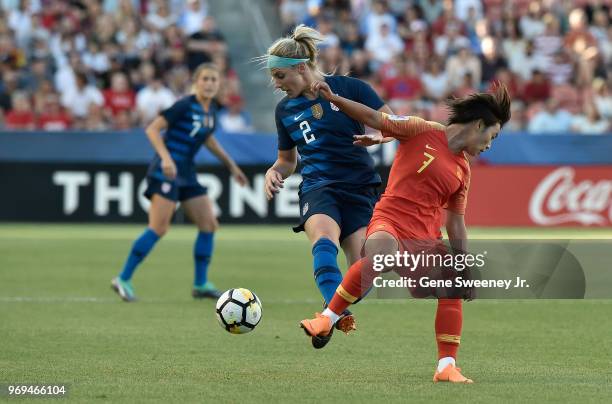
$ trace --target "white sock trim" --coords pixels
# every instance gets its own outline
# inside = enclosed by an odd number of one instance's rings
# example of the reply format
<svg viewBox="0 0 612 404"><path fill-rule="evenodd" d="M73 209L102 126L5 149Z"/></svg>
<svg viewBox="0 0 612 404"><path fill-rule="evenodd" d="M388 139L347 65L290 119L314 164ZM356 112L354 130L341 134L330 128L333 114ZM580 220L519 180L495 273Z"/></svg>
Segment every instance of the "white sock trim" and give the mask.
<svg viewBox="0 0 612 404"><path fill-rule="evenodd" d="M338 314L334 313L331 309L327 308L325 308L322 314L330 318L332 322L332 325L336 323L340 317Z"/></svg>
<svg viewBox="0 0 612 404"><path fill-rule="evenodd" d="M455 366L455 359L452 357L444 357L440 359L439 360L437 370L439 372L441 372L444 368L450 364L453 364L451 365Z"/></svg>

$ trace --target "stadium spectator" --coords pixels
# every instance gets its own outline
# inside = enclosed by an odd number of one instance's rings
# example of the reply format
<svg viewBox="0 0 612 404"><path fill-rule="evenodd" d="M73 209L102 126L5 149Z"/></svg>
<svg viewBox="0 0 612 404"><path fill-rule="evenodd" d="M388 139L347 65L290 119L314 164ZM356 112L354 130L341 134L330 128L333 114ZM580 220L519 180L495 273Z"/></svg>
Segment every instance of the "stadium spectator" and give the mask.
<svg viewBox="0 0 612 404"><path fill-rule="evenodd" d="M463 21L467 21L469 16L470 12L474 14L477 19L482 18L483 14L483 6L481 0L455 0L454 4L455 14L457 18Z"/></svg>
<svg viewBox="0 0 612 404"><path fill-rule="evenodd" d="M528 41L526 45L525 52L520 58L515 59L515 65L509 65L513 73L518 75L521 79L526 81L530 79L533 71L537 69L543 71L547 68L547 64L545 59L535 53L535 47L533 41Z"/></svg>
<svg viewBox="0 0 612 404"><path fill-rule="evenodd" d="M226 48L224 36L217 27L215 20L211 15L203 19L199 29L191 33L186 44L187 54L187 65L191 71L201 64L211 62L215 54L226 52Z"/></svg>
<svg viewBox="0 0 612 404"><path fill-rule="evenodd" d="M443 57L456 54L460 49L460 48L469 46L469 42L468 38L461 34L460 26L455 23L446 24L443 34L435 36L434 43L434 48L435 52L438 56Z"/></svg>
<svg viewBox="0 0 612 404"><path fill-rule="evenodd" d="M517 20L512 18L504 20L502 32L503 37L502 42L502 49L511 69L514 71L520 64L523 59L526 52L527 42L521 35Z"/></svg>
<svg viewBox="0 0 612 404"><path fill-rule="evenodd" d="M443 0L417 0L417 4L422 12L424 17L428 24L432 24L439 18L443 11Z"/></svg>
<svg viewBox="0 0 612 404"><path fill-rule="evenodd" d="M338 47L340 43L338 36L334 33L332 21L326 17L319 17L317 20L317 26L318 30L321 34L323 39L318 46L321 49L325 49L331 47Z"/></svg>
<svg viewBox="0 0 612 404"><path fill-rule="evenodd" d="M306 0L287 0L282 2L279 9L282 26L283 33L287 33L295 26L301 23L303 19L308 13L308 6Z"/></svg>
<svg viewBox="0 0 612 404"><path fill-rule="evenodd" d="M468 71L464 73L463 80L460 86L459 86L452 91L452 96L459 98L463 98L478 92L478 89L474 85L474 80L471 72Z"/></svg>
<svg viewBox="0 0 612 404"><path fill-rule="evenodd" d="M139 119L141 125L147 125L157 116L159 112L168 108L176 101L176 98L170 89L164 85L160 76L154 70L153 64L142 65L144 67L147 85L138 92L136 96L136 103Z"/></svg>
<svg viewBox="0 0 612 404"><path fill-rule="evenodd" d="M434 35L438 36L447 33L449 29L453 32L460 36L466 35L464 22L456 17L454 9L454 4L453 0L443 0L443 9L437 20L434 21L431 25L431 30Z"/></svg>
<svg viewBox="0 0 612 404"><path fill-rule="evenodd" d="M40 85L36 92L30 97L33 103L34 111L35 114L39 114L44 113L47 101L49 97L56 94L56 91L51 80L43 80Z"/></svg>
<svg viewBox="0 0 612 404"><path fill-rule="evenodd" d="M560 20L550 13L548 13L543 16L543 21L545 24L545 28L544 32L533 39L534 43L534 53L545 60L547 64L551 62L551 57L561 49L563 45L563 38L560 29Z"/></svg>
<svg viewBox="0 0 612 404"><path fill-rule="evenodd" d="M222 130L227 133L251 133L255 132L250 115L243 108L243 100L239 95L233 94L228 97L228 103L227 107L219 112L218 117L219 123Z"/></svg>
<svg viewBox="0 0 612 404"><path fill-rule="evenodd" d="M527 128L528 132L538 134L556 134L569 132L573 117L568 111L559 108L558 101L553 98L549 98L545 104L545 108L535 114L529 123Z"/></svg>
<svg viewBox="0 0 612 404"><path fill-rule="evenodd" d="M522 33L524 37L528 39L532 39L543 34L545 30L545 24L542 17L542 4L538 1L533 1L529 3L529 9L527 14L521 16L519 24Z"/></svg>
<svg viewBox="0 0 612 404"><path fill-rule="evenodd" d="M536 69L533 72L531 80L525 83L523 90L520 97L527 103L542 102L546 101L550 97L551 93L551 85L549 81L541 71Z"/></svg>
<svg viewBox="0 0 612 404"><path fill-rule="evenodd" d="M597 78L592 82L593 96L593 101L598 113L603 117L608 120L612 120L612 95L610 92L609 86L607 82L601 78Z"/></svg>
<svg viewBox="0 0 612 404"><path fill-rule="evenodd" d="M369 64L367 53L361 50L355 50L350 57L350 65L349 69L352 77L363 79L368 79L372 75L372 71Z"/></svg>
<svg viewBox="0 0 612 404"><path fill-rule="evenodd" d="M525 130L526 122L525 108L525 104L520 101L516 100L512 102L511 109L511 116L508 122L505 127L510 131L520 132Z"/></svg>
<svg viewBox="0 0 612 404"><path fill-rule="evenodd" d="M82 129L90 131L102 131L110 129L110 126L104 115L103 107L101 107L96 104L90 104L88 112L85 118L84 122L77 122L77 129Z"/></svg>
<svg viewBox="0 0 612 404"><path fill-rule="evenodd" d="M12 96L19 88L19 78L18 74L15 70L9 69L5 69L2 75L2 80L0 88L0 109L6 112L12 109Z"/></svg>
<svg viewBox="0 0 612 404"><path fill-rule="evenodd" d="M517 77L507 68L501 68L496 72L495 76L489 86L489 90L492 90L495 83L504 84L508 90L509 93L514 100L518 97L519 91L519 83Z"/></svg>
<svg viewBox="0 0 612 404"><path fill-rule="evenodd" d="M488 36L483 38L481 43L482 53L480 60L481 64L482 83L484 87L488 87L489 83L494 79L496 72L509 66L505 57L498 52L498 47L496 42L492 37Z"/></svg>
<svg viewBox="0 0 612 404"><path fill-rule="evenodd" d="M574 117L571 124L571 131L584 134L604 134L609 128L611 123L607 120L602 118L595 107L592 103L586 103L584 107L584 113Z"/></svg>
<svg viewBox="0 0 612 404"><path fill-rule="evenodd" d="M379 29L379 33L375 35L369 35L364 46L368 52L374 69L378 69L383 64L390 62L394 57L402 52L405 46L397 34L392 32L390 26L384 22Z"/></svg>
<svg viewBox="0 0 612 404"><path fill-rule="evenodd" d="M184 33L185 35L190 36L192 35L200 30L204 21L207 16L207 8L203 0L186 0L186 6L178 20L178 25Z"/></svg>
<svg viewBox="0 0 612 404"><path fill-rule="evenodd" d="M344 34L341 38L340 42L340 46L346 56L350 58L354 52L363 49L365 42L362 36L360 35L358 27L356 23L350 23L345 26Z"/></svg>
<svg viewBox="0 0 612 404"><path fill-rule="evenodd" d="M111 87L103 92L107 114L115 118L121 111L132 111L135 105L135 95L133 91L130 87L126 75L120 72L115 72L111 78Z"/></svg>
<svg viewBox="0 0 612 404"><path fill-rule="evenodd" d="M176 23L177 18L170 10L167 1L161 0L156 0L153 5L150 9L145 19L145 23L151 31L160 33L162 32L172 25Z"/></svg>
<svg viewBox="0 0 612 404"><path fill-rule="evenodd" d="M564 43L565 47L579 56L590 49L596 47L597 43L596 39L586 27L586 17L584 11L581 9L577 8L572 10L569 17L570 30L565 34Z"/></svg>
<svg viewBox="0 0 612 404"><path fill-rule="evenodd" d="M104 106L104 98L100 90L93 85L89 84L86 74L82 72L76 72L76 87L72 90L62 93L61 102L63 106L69 110L73 117L77 119L77 120L85 118L92 104L100 106Z"/></svg>
<svg viewBox="0 0 612 404"><path fill-rule="evenodd" d="M567 84L573 79L574 67L570 59L568 53L562 49L552 55L552 62L548 63L545 71L554 85L560 85Z"/></svg>
<svg viewBox="0 0 612 404"><path fill-rule="evenodd" d="M382 82L386 95L389 100L391 109L395 109L393 105L399 101L413 101L421 98L423 94L423 86L416 69L415 63L399 56L396 60L396 68L397 74L393 77L387 79Z"/></svg>
<svg viewBox="0 0 612 404"><path fill-rule="evenodd" d="M425 90L425 95L430 99L434 101L440 101L446 98L449 92L447 73L441 68L441 63L439 59L435 57L432 57L428 64L427 70L423 73L422 80Z"/></svg>
<svg viewBox="0 0 612 404"><path fill-rule="evenodd" d="M17 8L11 9L8 14L8 25L14 33L16 44L19 48L24 49L28 48L32 33L32 13L28 0L20 0Z"/></svg>
<svg viewBox="0 0 612 404"><path fill-rule="evenodd" d="M5 128L13 130L33 130L35 127L35 117L30 100L25 92L17 91L12 93L12 99L11 103L13 107L5 114Z"/></svg>
<svg viewBox="0 0 612 404"><path fill-rule="evenodd" d="M67 60L63 54L59 55L55 55L56 62L59 66L54 76L54 86L63 93L73 91L76 89L76 71L86 70L86 68L83 64L79 55L75 50L75 52L71 52Z"/></svg>
<svg viewBox="0 0 612 404"><path fill-rule="evenodd" d="M446 70L448 77L450 90L454 90L465 85L465 77L466 73L470 73L471 82L470 85L471 88L478 88L481 81L481 64L479 59L471 51L466 40L461 45L460 49L457 55L450 57L447 62Z"/></svg>
<svg viewBox="0 0 612 404"><path fill-rule="evenodd" d="M396 20L392 14L388 10L385 2L380 0L375 0L372 4L371 10L367 11L364 20L363 32L368 38L377 36L383 33L382 27L386 24L388 33L396 33Z"/></svg>
<svg viewBox="0 0 612 404"><path fill-rule="evenodd" d="M47 95L43 110L38 117L37 124L37 128L47 131L64 131L70 129L72 124L72 118L61 105L59 95L54 93Z"/></svg>
<svg viewBox="0 0 612 404"><path fill-rule="evenodd" d="M48 64L48 61L44 59L36 59L32 58L30 63L27 69L24 69L22 76L25 84L25 89L31 94L35 93L41 85L42 82L45 81L50 80L52 77Z"/></svg>

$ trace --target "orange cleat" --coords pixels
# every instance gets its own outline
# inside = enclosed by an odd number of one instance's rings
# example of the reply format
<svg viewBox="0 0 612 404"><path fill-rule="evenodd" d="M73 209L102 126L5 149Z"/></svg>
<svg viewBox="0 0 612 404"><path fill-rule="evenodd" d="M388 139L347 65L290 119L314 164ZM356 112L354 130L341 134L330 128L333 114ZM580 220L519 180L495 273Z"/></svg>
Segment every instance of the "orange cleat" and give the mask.
<svg viewBox="0 0 612 404"><path fill-rule="evenodd" d="M345 333L346 334L357 329L355 319L352 313L346 311L335 324L335 328Z"/></svg>
<svg viewBox="0 0 612 404"><path fill-rule="evenodd" d="M319 313L315 313L315 319L310 319L302 320L300 323L301 328L303 328L306 334L312 337L322 336L324 337L329 335L332 331L333 324L330 318Z"/></svg>
<svg viewBox="0 0 612 404"><path fill-rule="evenodd" d="M436 371L433 377L433 382L446 382L457 383L470 384L474 381L465 377L461 373L461 369L449 364L440 372Z"/></svg>

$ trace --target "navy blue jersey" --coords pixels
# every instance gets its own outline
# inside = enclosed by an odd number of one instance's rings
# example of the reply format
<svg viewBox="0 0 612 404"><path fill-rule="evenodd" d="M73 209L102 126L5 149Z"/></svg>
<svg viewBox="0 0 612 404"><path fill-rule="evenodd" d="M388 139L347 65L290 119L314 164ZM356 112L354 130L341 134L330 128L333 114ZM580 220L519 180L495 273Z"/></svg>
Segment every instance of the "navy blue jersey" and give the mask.
<svg viewBox="0 0 612 404"><path fill-rule="evenodd" d="M278 135L278 150L289 150L296 146L301 159L303 181L300 188L302 194L331 184L360 185L380 184L381 180L374 168L374 163L365 147L353 145L353 135L364 135L364 126L339 110L336 106L320 97L313 101L301 96L293 99L285 97L277 106L275 112ZM377 110L383 106L383 102L369 85L359 80L343 76L329 76L324 78L333 93L363 104Z"/></svg>
<svg viewBox="0 0 612 404"><path fill-rule="evenodd" d="M196 174L194 159L196 154L204 142L215 131L216 113L219 107L215 101L211 102L208 113L204 110L193 94L179 100L169 108L160 113L168 123L164 136L164 142L177 167L177 175L176 182L178 186L194 183ZM157 153L149 168L148 176L164 181L168 181L161 169L161 159Z"/></svg>

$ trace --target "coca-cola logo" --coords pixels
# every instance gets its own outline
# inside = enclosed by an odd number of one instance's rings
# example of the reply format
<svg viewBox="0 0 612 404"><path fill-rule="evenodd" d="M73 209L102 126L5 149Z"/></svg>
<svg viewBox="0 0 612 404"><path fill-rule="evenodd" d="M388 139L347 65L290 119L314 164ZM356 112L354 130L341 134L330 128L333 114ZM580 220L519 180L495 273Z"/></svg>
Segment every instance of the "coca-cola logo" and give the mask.
<svg viewBox="0 0 612 404"><path fill-rule="evenodd" d="M565 223L576 222L586 225L608 225L612 223L612 180L604 179L597 181L586 180L575 182L575 170L571 167L560 167L544 178L538 185L532 195L529 206L529 215L534 222L541 225L556 225Z"/></svg>

